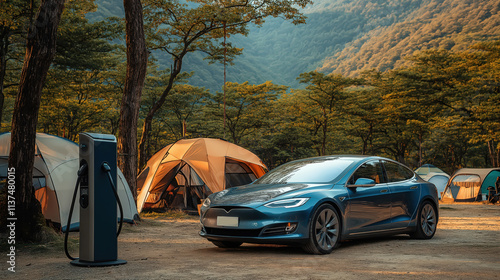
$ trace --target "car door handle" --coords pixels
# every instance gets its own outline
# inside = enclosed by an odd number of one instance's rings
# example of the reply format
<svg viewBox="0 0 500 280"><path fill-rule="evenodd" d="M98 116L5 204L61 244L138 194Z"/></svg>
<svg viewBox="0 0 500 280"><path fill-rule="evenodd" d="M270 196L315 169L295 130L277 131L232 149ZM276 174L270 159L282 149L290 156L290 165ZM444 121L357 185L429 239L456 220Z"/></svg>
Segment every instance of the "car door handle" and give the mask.
<svg viewBox="0 0 500 280"><path fill-rule="evenodd" d="M379 192L384 193L388 192L388 190L386 189L384 189Z"/></svg>
<svg viewBox="0 0 500 280"><path fill-rule="evenodd" d="M413 186L411 187L409 188L411 189L418 189L418 186Z"/></svg>

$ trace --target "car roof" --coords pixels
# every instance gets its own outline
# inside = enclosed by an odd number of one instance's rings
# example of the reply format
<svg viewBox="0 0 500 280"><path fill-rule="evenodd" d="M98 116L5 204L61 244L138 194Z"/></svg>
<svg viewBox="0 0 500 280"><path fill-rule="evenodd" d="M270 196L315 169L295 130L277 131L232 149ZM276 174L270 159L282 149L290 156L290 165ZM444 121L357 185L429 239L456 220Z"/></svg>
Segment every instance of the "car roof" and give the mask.
<svg viewBox="0 0 500 280"><path fill-rule="evenodd" d="M328 155L326 156L313 157L296 160L294 161L310 161L330 159L340 159L338 158L347 159L351 159L356 161L360 161L364 159L376 159L391 160L389 159L377 156L365 155Z"/></svg>

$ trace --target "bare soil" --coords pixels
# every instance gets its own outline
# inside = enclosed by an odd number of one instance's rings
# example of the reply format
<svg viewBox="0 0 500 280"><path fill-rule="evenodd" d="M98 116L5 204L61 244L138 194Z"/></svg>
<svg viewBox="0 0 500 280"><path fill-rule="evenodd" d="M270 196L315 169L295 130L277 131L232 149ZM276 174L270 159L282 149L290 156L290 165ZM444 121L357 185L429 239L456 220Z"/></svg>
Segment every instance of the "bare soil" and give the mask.
<svg viewBox="0 0 500 280"><path fill-rule="evenodd" d="M119 258L128 261L125 265L109 267L89 268L71 266L63 251L61 236L55 241L40 245L23 246L16 251L16 273L8 272L7 255L2 252L0 279L183 279L455 279L500 279L500 205L476 204L440 204L440 219L436 235L430 240L414 240L405 235L345 242L330 255L309 255L295 247L244 244L238 249L219 249L198 235L199 222L197 217L173 218L165 214L147 217L137 225L125 225L119 240ZM77 234L75 234L71 250L73 255L78 255Z"/></svg>

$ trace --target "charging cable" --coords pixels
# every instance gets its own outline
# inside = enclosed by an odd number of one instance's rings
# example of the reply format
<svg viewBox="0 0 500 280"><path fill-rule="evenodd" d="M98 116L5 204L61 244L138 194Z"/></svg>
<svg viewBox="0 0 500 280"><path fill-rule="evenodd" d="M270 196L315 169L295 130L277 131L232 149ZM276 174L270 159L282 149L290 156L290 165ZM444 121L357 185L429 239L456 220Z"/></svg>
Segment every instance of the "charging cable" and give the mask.
<svg viewBox="0 0 500 280"><path fill-rule="evenodd" d="M73 210L81 179L88 171L88 165L84 163L79 169L77 173L78 176L77 179L76 185L74 191L69 213L68 220L66 225L66 229L64 243L64 248L66 256L71 260L76 260L79 258L75 258L70 255L68 251L67 245L70 228L71 220L73 212Z"/></svg>
<svg viewBox="0 0 500 280"><path fill-rule="evenodd" d="M68 251L67 245L73 211L74 206L79 187L80 187L81 178L85 175L87 175L88 169L88 165L84 163L79 169L77 173L78 176L74 191L67 222L65 235L64 242L64 248L66 256L71 260L75 260L79 259L71 256ZM116 187L111 175L111 169L108 163L104 162L102 165L102 170L107 173L109 181L110 181L112 189L119 207L120 215L120 222L116 237L118 237L121 231L123 222L123 210L122 205L117 192Z"/></svg>
<svg viewBox="0 0 500 280"><path fill-rule="evenodd" d="M102 166L102 170L107 173L108 177L109 180L114 194L119 207L120 215L120 222L119 227L117 233L117 237L118 237L121 231L123 222L123 210L122 205L117 192L116 189L117 189L115 184L111 175L111 169L108 163L107 162L103 162Z"/></svg>

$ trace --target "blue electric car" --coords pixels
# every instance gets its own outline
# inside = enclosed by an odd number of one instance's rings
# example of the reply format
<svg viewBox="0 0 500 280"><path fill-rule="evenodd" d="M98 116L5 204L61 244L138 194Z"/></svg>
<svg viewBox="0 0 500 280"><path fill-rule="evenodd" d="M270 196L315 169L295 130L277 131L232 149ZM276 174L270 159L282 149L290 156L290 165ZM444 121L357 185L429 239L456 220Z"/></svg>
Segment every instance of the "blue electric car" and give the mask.
<svg viewBox="0 0 500 280"><path fill-rule="evenodd" d="M199 234L221 248L239 247L243 243L258 243L285 244L301 246L307 252L315 254L329 254L343 240L378 235L399 234L405 233L416 239L431 239L436 231L438 220L438 194L435 186L423 180L411 170L402 164L386 158L370 156L326 156L289 162L274 169L251 184L229 189L210 195L204 202L200 211L202 228Z"/></svg>

